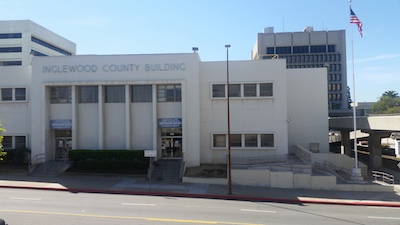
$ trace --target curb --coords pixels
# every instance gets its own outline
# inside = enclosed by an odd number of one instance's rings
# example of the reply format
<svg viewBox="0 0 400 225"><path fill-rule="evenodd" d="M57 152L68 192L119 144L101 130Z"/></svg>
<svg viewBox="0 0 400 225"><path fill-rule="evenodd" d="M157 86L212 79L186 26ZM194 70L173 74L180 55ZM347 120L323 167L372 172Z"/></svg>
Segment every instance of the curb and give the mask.
<svg viewBox="0 0 400 225"><path fill-rule="evenodd" d="M95 189L73 188L61 188L22 186L18 186L0 185L0 188L26 189L37 190L60 191L75 193L95 193L112 194L135 195L162 196L174 197L197 198L211 199L244 201L265 202L289 203L296 204L320 204L343 205L365 206L388 207L400 207L400 202L376 201L352 200L333 199L311 198L300 197L296 199L274 198L268 198L247 196L227 195L203 194L195 194L172 192L161 192L139 191L106 190Z"/></svg>

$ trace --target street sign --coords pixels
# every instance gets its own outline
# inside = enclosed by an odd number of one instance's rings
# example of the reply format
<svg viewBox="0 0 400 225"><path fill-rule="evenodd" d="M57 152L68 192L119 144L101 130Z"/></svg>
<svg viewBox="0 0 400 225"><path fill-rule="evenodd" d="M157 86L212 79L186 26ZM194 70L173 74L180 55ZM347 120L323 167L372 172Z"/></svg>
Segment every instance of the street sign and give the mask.
<svg viewBox="0 0 400 225"><path fill-rule="evenodd" d="M153 158L157 157L157 151L155 150L145 150L144 153L144 157L149 157Z"/></svg>

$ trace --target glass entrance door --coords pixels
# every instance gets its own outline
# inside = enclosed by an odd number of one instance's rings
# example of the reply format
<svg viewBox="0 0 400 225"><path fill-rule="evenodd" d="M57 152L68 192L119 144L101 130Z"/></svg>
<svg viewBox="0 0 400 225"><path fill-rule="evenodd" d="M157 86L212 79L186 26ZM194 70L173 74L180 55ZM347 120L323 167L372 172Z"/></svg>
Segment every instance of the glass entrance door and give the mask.
<svg viewBox="0 0 400 225"><path fill-rule="evenodd" d="M183 157L182 144L182 130L179 128L165 128L161 129L161 141L162 157L165 158L179 157Z"/></svg>
<svg viewBox="0 0 400 225"><path fill-rule="evenodd" d="M71 130L55 130L55 160L58 160L65 156L71 150L72 146Z"/></svg>

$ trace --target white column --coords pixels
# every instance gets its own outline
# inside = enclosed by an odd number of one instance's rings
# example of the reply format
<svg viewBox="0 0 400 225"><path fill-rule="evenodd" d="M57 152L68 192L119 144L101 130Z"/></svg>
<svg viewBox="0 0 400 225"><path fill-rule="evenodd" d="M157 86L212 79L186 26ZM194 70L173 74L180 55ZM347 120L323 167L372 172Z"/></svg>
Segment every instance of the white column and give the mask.
<svg viewBox="0 0 400 225"><path fill-rule="evenodd" d="M75 85L74 84L71 88L71 94L72 118L72 127L71 132L72 130L72 137L71 135L72 141L72 149L77 149L77 148L78 138L77 140L78 134L77 135L78 129L78 125L77 106L77 96L76 91L77 89Z"/></svg>
<svg viewBox="0 0 400 225"><path fill-rule="evenodd" d="M152 86L152 109L153 127L153 150L157 150L157 158L161 158L161 153L162 155L161 148L158 147L158 141L159 143L158 136L158 126L157 107L157 86L158 85L154 84Z"/></svg>
<svg viewBox="0 0 400 225"><path fill-rule="evenodd" d="M98 148L100 149L104 149L104 118L103 107L104 109L103 91L103 87L102 85L98 85L98 133Z"/></svg>
<svg viewBox="0 0 400 225"><path fill-rule="evenodd" d="M125 85L125 149L129 150L130 149L131 137L131 132L130 125L131 127L130 114L130 94L129 85Z"/></svg>

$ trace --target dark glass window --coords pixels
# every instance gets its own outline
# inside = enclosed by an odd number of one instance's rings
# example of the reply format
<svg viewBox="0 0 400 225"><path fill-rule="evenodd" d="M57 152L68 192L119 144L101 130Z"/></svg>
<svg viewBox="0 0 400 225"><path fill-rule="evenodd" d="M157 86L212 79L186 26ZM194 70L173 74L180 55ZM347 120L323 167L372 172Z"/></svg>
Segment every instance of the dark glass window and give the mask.
<svg viewBox="0 0 400 225"><path fill-rule="evenodd" d="M256 84L244 84L244 97L256 97L257 95L257 93Z"/></svg>
<svg viewBox="0 0 400 225"><path fill-rule="evenodd" d="M241 134L232 134L231 133L230 138L231 147L242 147L242 145Z"/></svg>
<svg viewBox="0 0 400 225"><path fill-rule="evenodd" d="M258 146L257 141L257 134L245 134L245 147L256 147Z"/></svg>
<svg viewBox="0 0 400 225"><path fill-rule="evenodd" d="M131 101L134 102L152 102L152 85L135 85L131 86Z"/></svg>
<svg viewBox="0 0 400 225"><path fill-rule="evenodd" d="M26 147L26 136L15 136L15 148L17 149L21 148Z"/></svg>
<svg viewBox="0 0 400 225"><path fill-rule="evenodd" d="M105 86L105 102L108 103L124 103L125 101L125 86L123 85L114 85L110 86Z"/></svg>
<svg viewBox="0 0 400 225"><path fill-rule="evenodd" d="M291 46L286 46L284 47L276 47L276 54L289 54L293 53L291 51Z"/></svg>
<svg viewBox="0 0 400 225"><path fill-rule="evenodd" d="M214 98L225 97L225 84L214 84L212 85L213 91L213 96Z"/></svg>
<svg viewBox="0 0 400 225"><path fill-rule="evenodd" d="M71 88L70 86L66 86L64 87L51 87L50 90L50 103L71 103Z"/></svg>
<svg viewBox="0 0 400 225"><path fill-rule="evenodd" d="M241 97L241 95L240 84L229 84L229 97Z"/></svg>
<svg viewBox="0 0 400 225"><path fill-rule="evenodd" d="M293 52L294 54L299 53L309 53L309 46L293 46Z"/></svg>
<svg viewBox="0 0 400 225"><path fill-rule="evenodd" d="M7 53L18 52L22 52L22 47L3 47L1 48L0 49L0 53Z"/></svg>
<svg viewBox="0 0 400 225"><path fill-rule="evenodd" d="M9 39L18 38L22 38L22 33L0 33L0 39Z"/></svg>
<svg viewBox="0 0 400 225"><path fill-rule="evenodd" d="M15 66L22 65L22 61L0 61L0 66Z"/></svg>
<svg viewBox="0 0 400 225"><path fill-rule="evenodd" d="M312 45L314 46L310 46L310 52L313 53L325 53L326 51L326 45Z"/></svg>
<svg viewBox="0 0 400 225"><path fill-rule="evenodd" d="M26 88L15 88L15 100L18 101L25 101L26 99Z"/></svg>
<svg viewBox="0 0 400 225"><path fill-rule="evenodd" d="M267 47L266 49L266 53L269 54L275 54L275 50L274 47Z"/></svg>
<svg viewBox="0 0 400 225"><path fill-rule="evenodd" d="M98 103L98 86L80 86L79 88L78 86L79 93L79 97L78 99L79 103Z"/></svg>
<svg viewBox="0 0 400 225"><path fill-rule="evenodd" d="M274 147L274 135L272 134L262 134L260 135L261 139L261 147Z"/></svg>
<svg viewBox="0 0 400 225"><path fill-rule="evenodd" d="M43 46L58 52L64 55L72 55L71 53L55 46L39 39L34 37L31 37L31 41L35 43L39 44Z"/></svg>
<svg viewBox="0 0 400 225"><path fill-rule="evenodd" d="M45 54L37 51L35 50L31 50L31 54L34 56L49 56Z"/></svg>
<svg viewBox="0 0 400 225"><path fill-rule="evenodd" d="M213 137L213 147L226 147L226 135L224 134L214 134Z"/></svg>
<svg viewBox="0 0 400 225"><path fill-rule="evenodd" d="M273 84L271 83L261 83L260 86L260 96L266 97L270 97L273 96Z"/></svg>
<svg viewBox="0 0 400 225"><path fill-rule="evenodd" d="M336 52L336 46L334 45L328 45L328 52Z"/></svg>
<svg viewBox="0 0 400 225"><path fill-rule="evenodd" d="M12 136L4 136L1 145L2 143L3 149L12 149L13 145L12 147Z"/></svg>
<svg viewBox="0 0 400 225"><path fill-rule="evenodd" d="M159 102L181 102L181 85L179 84L172 84L168 85L159 85L157 86L158 90L157 91L157 97Z"/></svg>
<svg viewBox="0 0 400 225"><path fill-rule="evenodd" d="M4 101L12 101L12 88L5 88L1 89L1 100Z"/></svg>

